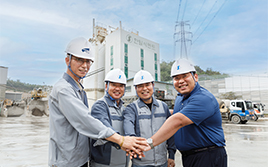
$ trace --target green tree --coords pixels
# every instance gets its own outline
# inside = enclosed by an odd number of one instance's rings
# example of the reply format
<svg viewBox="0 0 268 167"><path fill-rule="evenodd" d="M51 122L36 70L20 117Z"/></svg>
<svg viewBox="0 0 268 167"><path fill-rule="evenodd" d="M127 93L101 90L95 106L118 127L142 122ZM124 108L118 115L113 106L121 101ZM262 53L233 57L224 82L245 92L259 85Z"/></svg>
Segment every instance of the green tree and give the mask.
<svg viewBox="0 0 268 167"><path fill-rule="evenodd" d="M7 88L9 90L17 91L22 92L27 92L31 91L35 88L44 87L50 87L52 86L44 85L38 85L34 84L24 83L19 80L15 81L10 79L7 79L6 89Z"/></svg>
<svg viewBox="0 0 268 167"><path fill-rule="evenodd" d="M162 63L160 63L161 79L161 81L171 81L172 79L170 76L171 69L172 65L174 62L175 61L168 62L162 61Z"/></svg>
<svg viewBox="0 0 268 167"><path fill-rule="evenodd" d="M200 80L213 79L213 78L216 79L228 77L230 75L223 73L221 73L217 71L213 71L212 68L207 68L205 72L200 66L195 66L196 71L199 76ZM162 60L162 62L160 64L161 77L161 81L170 81L173 79L170 76L170 75L172 64L176 61L166 62Z"/></svg>
<svg viewBox="0 0 268 167"><path fill-rule="evenodd" d="M197 72L198 76L199 75L205 74L205 71L200 68L199 66L195 66L195 68Z"/></svg>

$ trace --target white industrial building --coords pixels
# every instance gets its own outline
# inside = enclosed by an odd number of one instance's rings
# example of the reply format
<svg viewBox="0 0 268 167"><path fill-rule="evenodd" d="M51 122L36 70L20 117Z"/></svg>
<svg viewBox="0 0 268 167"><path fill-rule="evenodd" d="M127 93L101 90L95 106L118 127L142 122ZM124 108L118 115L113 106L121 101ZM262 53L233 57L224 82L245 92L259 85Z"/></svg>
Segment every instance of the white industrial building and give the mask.
<svg viewBox="0 0 268 167"><path fill-rule="evenodd" d="M7 78L8 68L3 66L0 66L0 102L5 100L5 94L6 88Z"/></svg>
<svg viewBox="0 0 268 167"><path fill-rule="evenodd" d="M87 93L89 104L92 105L97 99L101 98L104 94L104 81L105 75L111 70L117 68L121 69L125 74L127 78L126 95L125 93L124 100L136 98L136 94L135 90L133 86L133 78L136 73L137 72L142 69L150 72L155 80L155 90L164 90L166 97L174 99L176 93L171 83L167 83L161 82L160 77L160 65L159 44L157 43L139 36L137 32L129 32L123 29L120 22L120 27L115 29L109 28L103 26L95 25L93 20L93 36L90 40L95 48L95 60L87 77L84 79L83 84Z"/></svg>

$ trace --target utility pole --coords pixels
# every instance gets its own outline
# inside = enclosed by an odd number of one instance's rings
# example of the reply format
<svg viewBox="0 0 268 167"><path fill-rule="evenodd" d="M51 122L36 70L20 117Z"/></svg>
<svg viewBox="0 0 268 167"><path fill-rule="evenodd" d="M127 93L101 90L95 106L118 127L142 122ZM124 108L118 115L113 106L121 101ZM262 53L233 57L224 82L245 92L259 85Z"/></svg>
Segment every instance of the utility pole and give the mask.
<svg viewBox="0 0 268 167"><path fill-rule="evenodd" d="M174 58L176 59L178 57L176 52L176 48L180 46L180 53L179 58L184 58L188 59L188 53L187 51L191 45L190 46L189 44L187 48L187 42L188 44L190 41L190 45L192 41L193 40L186 38L186 35L190 35L192 39L192 33L189 31L185 31L185 26L189 26L189 30L190 28L190 24L188 22L190 21L179 21L181 22L176 22L175 28L175 32L173 38L174 36ZM179 43L180 41L180 45L177 46L176 43Z"/></svg>

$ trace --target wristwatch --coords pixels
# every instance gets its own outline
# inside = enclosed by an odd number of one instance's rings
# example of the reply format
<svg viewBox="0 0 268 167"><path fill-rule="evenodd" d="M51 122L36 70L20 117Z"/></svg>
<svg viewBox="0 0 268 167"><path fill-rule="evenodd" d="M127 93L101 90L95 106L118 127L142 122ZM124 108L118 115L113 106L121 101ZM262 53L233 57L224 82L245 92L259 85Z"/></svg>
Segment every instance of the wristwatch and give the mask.
<svg viewBox="0 0 268 167"><path fill-rule="evenodd" d="M147 141L147 142L150 146L152 150L154 147L152 138L148 138Z"/></svg>

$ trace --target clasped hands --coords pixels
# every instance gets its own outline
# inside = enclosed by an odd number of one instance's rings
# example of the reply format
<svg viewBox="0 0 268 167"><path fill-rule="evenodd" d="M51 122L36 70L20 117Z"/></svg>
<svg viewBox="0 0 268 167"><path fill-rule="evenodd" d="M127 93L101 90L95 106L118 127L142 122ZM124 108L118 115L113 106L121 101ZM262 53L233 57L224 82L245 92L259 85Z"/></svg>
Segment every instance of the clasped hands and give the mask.
<svg viewBox="0 0 268 167"><path fill-rule="evenodd" d="M147 151L151 149L151 148L147 142L145 138L139 137L128 136L124 136L124 140L121 147L122 150L126 151L126 155L128 156L129 155L131 160L134 156L135 159L138 155L139 157L140 158L145 157L145 154L144 156L143 151Z"/></svg>

